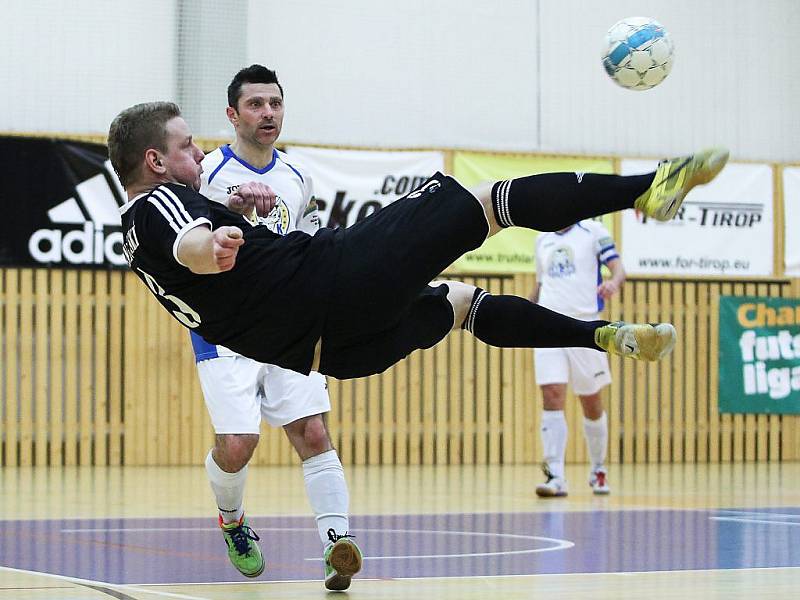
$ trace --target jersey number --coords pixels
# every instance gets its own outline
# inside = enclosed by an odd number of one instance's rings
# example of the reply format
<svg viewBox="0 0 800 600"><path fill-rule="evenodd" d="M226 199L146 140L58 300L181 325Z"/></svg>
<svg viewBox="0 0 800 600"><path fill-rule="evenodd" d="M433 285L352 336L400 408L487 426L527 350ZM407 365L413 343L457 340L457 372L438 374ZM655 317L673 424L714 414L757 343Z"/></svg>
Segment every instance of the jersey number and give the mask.
<svg viewBox="0 0 800 600"><path fill-rule="evenodd" d="M200 315L181 299L173 295L167 293L150 274L146 273L142 269L138 269L152 293L158 297L167 300L175 305L176 309L171 311L172 315L179 321L187 327L192 329L197 327L201 324L201 319Z"/></svg>

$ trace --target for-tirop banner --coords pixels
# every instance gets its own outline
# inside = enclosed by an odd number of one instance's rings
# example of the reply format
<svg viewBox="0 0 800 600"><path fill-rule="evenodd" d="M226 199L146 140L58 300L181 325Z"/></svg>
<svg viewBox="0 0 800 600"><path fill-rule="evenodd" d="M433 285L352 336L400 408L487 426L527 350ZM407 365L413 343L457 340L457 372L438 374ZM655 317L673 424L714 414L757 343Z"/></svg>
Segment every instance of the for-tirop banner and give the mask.
<svg viewBox="0 0 800 600"><path fill-rule="evenodd" d="M760 297L734 297L724 296L719 299L719 412L726 413L800 414L800 299L791 299Z"/></svg>
<svg viewBox="0 0 800 600"><path fill-rule="evenodd" d="M338 150L301 147L288 147L286 153L307 169L311 176L323 226L334 227L351 225L415 189L435 172L444 170L444 158L441 152L424 152L402 151L391 152Z"/></svg>
<svg viewBox="0 0 800 600"><path fill-rule="evenodd" d="M783 169L783 189L785 226L784 230L785 250L785 275L793 277L800 277L800 167L788 167Z"/></svg>
<svg viewBox="0 0 800 600"><path fill-rule="evenodd" d="M122 255L119 208L124 201L125 195L108 160L106 146L50 139L0 137L0 208L4 217L0 222L0 266L111 267L127 266Z"/></svg>
<svg viewBox="0 0 800 600"><path fill-rule="evenodd" d="M537 173L566 171L567 172L585 172L608 173L614 172L611 160L558 157L546 157L487 154L459 152L455 155L454 168L454 175L462 184L469 187L480 183L520 177ZM534 248L536 232L520 228L509 228L488 239L478 250L468 253L454 264L454 269L463 272L490 272L494 273L527 272L535 272ZM603 221L611 231L611 219Z"/></svg>
<svg viewBox="0 0 800 600"><path fill-rule="evenodd" d="M773 174L770 165L748 164L728 164L714 181L691 192L673 220L664 223L645 218L639 212L625 211L622 217L622 249L624 253L626 270L631 274L752 276L773 274ZM656 162L633 160L623 160L622 174L646 173L656 168Z"/></svg>

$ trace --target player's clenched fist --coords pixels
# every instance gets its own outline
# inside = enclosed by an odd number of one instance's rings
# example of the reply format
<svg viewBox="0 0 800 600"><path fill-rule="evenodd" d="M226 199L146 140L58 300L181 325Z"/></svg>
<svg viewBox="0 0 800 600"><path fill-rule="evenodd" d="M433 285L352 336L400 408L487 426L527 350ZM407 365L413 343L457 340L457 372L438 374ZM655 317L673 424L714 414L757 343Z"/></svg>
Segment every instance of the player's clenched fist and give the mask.
<svg viewBox="0 0 800 600"><path fill-rule="evenodd" d="M214 261L220 271L227 271L233 268L239 248L244 242L242 230L234 226L223 226L213 231L213 247Z"/></svg>
<svg viewBox="0 0 800 600"><path fill-rule="evenodd" d="M259 216L263 217L268 215L274 207L277 201L277 196L270 186L257 182L249 182L240 185L228 198L227 205L230 210L239 214L250 215L254 212Z"/></svg>

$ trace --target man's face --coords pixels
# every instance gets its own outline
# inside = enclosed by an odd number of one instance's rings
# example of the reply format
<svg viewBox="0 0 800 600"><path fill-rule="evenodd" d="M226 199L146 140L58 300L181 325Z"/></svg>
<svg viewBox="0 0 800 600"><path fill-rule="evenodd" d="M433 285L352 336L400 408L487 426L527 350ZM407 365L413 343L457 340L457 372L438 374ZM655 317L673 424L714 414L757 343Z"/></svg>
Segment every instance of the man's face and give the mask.
<svg viewBox="0 0 800 600"><path fill-rule="evenodd" d="M284 115L284 104L278 84L244 83L241 89L241 95L238 101L236 109L229 107L228 115L236 131L237 137L253 144L261 146L273 146L280 134Z"/></svg>
<svg viewBox="0 0 800 600"><path fill-rule="evenodd" d="M193 141L188 124L180 117L175 117L168 122L166 127L167 135L167 151L163 159L167 180L179 182L192 188L196 191L200 189L200 177L202 170L200 163L204 157L204 153Z"/></svg>

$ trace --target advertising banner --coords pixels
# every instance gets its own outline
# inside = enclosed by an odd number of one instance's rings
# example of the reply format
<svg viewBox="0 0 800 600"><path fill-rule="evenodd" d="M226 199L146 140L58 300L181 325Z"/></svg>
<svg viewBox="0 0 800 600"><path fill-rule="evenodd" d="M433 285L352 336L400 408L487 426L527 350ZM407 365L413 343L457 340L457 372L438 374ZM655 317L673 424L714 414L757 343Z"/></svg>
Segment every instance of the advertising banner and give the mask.
<svg viewBox="0 0 800 600"><path fill-rule="evenodd" d="M125 200L125 195L107 157L106 147L101 145L49 139L2 137L0 141L0 204L4 217L0 222L0 266L31 267L36 266L114 268L127 267L122 252L119 209Z"/></svg>
<svg viewBox="0 0 800 600"><path fill-rule="evenodd" d="M800 167L785 167L783 171L783 191L785 224L784 229L785 253L785 276L800 277Z"/></svg>
<svg viewBox="0 0 800 600"><path fill-rule="evenodd" d="M627 273L638 275L671 275L768 276L773 274L773 174L770 165L750 164L728 164L715 180L707 185L694 189L683 204L675 218L668 222L656 222L633 210L625 211L622 216L622 247ZM654 161L623 160L622 174L649 173L657 167Z"/></svg>
<svg viewBox="0 0 800 600"><path fill-rule="evenodd" d="M610 160L563 157L543 157L516 155L504 155L461 152L455 154L454 167L454 175L464 185L468 187L484 182L508 179L544 172L582 172L613 173L613 165ZM453 269L462 272L483 272L498 273L535 272L534 251L536 232L520 228L510 228L499 233L485 242L481 248L464 256L454 264ZM611 222L610 218L603 222L611 231Z"/></svg>
<svg viewBox="0 0 800 600"><path fill-rule="evenodd" d="M287 154L308 170L313 181L314 194L319 208L322 226L333 227L351 225L413 190L437 171L444 171L444 155L440 152L395 151L391 152L339 150L291 146L286 149Z"/></svg>
<svg viewBox="0 0 800 600"><path fill-rule="evenodd" d="M800 414L800 299L792 299L761 297L739 297L721 296L719 310L719 412L728 413Z"/></svg>

